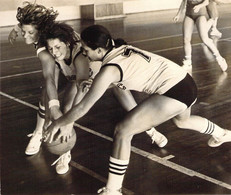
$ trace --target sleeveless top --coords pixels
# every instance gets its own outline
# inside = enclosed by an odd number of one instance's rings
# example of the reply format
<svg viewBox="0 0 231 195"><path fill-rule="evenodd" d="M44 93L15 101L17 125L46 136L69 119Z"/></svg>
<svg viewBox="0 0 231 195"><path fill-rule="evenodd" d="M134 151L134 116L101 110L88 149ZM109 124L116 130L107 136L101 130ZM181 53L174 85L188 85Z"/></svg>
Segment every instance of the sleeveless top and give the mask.
<svg viewBox="0 0 231 195"><path fill-rule="evenodd" d="M144 92L150 94L156 93L163 94L179 82L184 79L187 73L185 70L175 63L165 58L147 51L128 45L123 45L117 48L116 48L111 51L104 57L101 68L108 66L116 66L120 71L120 81L113 84L120 88L124 90L135 90L140 92Z"/></svg>
<svg viewBox="0 0 231 195"><path fill-rule="evenodd" d="M76 58L77 57L82 54L81 47L81 43L77 43L73 49L71 55L71 59L70 63L67 64L64 60L58 61L60 60L55 60L56 64L56 65L60 70L63 75L67 78L67 80L71 81L76 80L76 69L74 65L74 61ZM101 66L101 62L89 62L89 78L94 79L95 75L99 72ZM38 45L35 45L37 55L37 57L39 53L47 49L45 48L47 47L41 46L43 47L39 47Z"/></svg>

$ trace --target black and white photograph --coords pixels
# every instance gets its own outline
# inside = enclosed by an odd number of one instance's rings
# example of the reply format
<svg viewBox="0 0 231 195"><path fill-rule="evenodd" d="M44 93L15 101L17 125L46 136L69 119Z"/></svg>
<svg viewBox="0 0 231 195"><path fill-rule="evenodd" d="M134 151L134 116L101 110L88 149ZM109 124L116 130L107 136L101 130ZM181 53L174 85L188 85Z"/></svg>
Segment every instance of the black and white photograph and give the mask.
<svg viewBox="0 0 231 195"><path fill-rule="evenodd" d="M1 0L0 5L0 171L0 194L5 195L178 195L231 195L231 0L57 0Z"/></svg>

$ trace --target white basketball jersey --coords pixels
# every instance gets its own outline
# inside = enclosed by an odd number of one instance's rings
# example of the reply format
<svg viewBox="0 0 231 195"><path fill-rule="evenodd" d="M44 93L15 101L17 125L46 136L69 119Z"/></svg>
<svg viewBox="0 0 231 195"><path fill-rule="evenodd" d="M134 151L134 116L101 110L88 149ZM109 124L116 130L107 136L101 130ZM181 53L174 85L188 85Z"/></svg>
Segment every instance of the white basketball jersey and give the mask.
<svg viewBox="0 0 231 195"><path fill-rule="evenodd" d="M175 85L185 77L187 73L185 70L175 63L165 58L160 56L137 48L129 45L123 45L118 48L115 48L104 57L102 67L109 66L113 65L118 67L121 73L121 80L113 85L125 90L134 90L151 94L155 93L162 94L169 90L169 89Z"/></svg>

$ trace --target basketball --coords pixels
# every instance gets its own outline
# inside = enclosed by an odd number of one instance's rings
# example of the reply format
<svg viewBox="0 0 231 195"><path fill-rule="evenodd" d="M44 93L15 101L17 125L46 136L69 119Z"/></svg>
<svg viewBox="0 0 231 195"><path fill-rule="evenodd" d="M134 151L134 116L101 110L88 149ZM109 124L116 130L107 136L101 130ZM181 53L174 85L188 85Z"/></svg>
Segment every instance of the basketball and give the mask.
<svg viewBox="0 0 231 195"><path fill-rule="evenodd" d="M54 139L55 141L50 142L52 143L45 142L44 145L47 150L51 153L57 155L61 155L67 152L73 148L76 142L77 138L76 133L74 127L72 130L72 135L70 139L67 141L69 142L63 141L63 143L61 139L55 140L55 137Z"/></svg>

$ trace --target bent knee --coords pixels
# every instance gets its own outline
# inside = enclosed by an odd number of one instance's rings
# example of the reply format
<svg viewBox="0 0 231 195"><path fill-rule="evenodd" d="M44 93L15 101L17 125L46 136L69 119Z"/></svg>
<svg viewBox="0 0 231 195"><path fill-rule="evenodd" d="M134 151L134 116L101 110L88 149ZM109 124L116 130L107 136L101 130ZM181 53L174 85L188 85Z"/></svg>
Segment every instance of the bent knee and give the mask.
<svg viewBox="0 0 231 195"><path fill-rule="evenodd" d="M179 128L183 128L181 129L186 128L188 127L187 119L185 120L180 120L176 118L173 118L173 121L175 125Z"/></svg>
<svg viewBox="0 0 231 195"><path fill-rule="evenodd" d="M133 134L129 133L129 132L126 128L124 124L120 123L118 123L115 128L114 135L114 139L119 140L127 141L131 141L131 140L133 136Z"/></svg>

